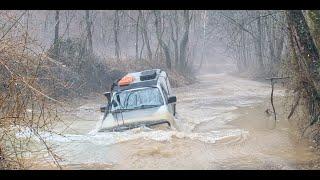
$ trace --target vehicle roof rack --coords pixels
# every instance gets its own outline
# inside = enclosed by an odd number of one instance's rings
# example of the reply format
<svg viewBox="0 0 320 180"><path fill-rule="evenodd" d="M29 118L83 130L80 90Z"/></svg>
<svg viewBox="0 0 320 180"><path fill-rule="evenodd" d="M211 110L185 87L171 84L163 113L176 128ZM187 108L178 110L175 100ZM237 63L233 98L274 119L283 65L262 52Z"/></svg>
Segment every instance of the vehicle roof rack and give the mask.
<svg viewBox="0 0 320 180"><path fill-rule="evenodd" d="M157 75L157 70L153 70L155 69L151 70L146 70L141 72L140 81L151 80L151 79L155 79Z"/></svg>
<svg viewBox="0 0 320 180"><path fill-rule="evenodd" d="M119 82L123 77L120 78L114 81L111 86L111 91L116 90L124 90L134 88L149 86L153 86L157 84L157 79L162 71L161 69L149 69L151 70L146 70L139 72L128 73L126 76L128 75L132 75L141 80L139 81L134 81L131 83L129 83L124 86L120 86L119 83Z"/></svg>

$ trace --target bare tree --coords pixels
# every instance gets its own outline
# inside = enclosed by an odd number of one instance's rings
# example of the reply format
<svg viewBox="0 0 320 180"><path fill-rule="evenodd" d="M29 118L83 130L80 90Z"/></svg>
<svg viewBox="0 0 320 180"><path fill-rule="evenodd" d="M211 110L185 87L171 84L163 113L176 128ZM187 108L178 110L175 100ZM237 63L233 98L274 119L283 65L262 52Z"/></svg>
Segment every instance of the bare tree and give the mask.
<svg viewBox="0 0 320 180"><path fill-rule="evenodd" d="M307 14L311 22L310 25L311 28L310 29L313 36L313 38L317 47L318 47L319 50L320 48L320 11L318 10L307 10Z"/></svg>
<svg viewBox="0 0 320 180"><path fill-rule="evenodd" d="M75 17L75 13L69 10L68 9L65 13L65 21L66 27L64 32L61 37L64 37L65 33L68 39L70 36L70 25L73 21Z"/></svg>
<svg viewBox="0 0 320 180"><path fill-rule="evenodd" d="M162 28L162 23L161 12L159 10L155 10L154 13L155 17L155 21L156 33L158 41L163 50L165 54L166 61L166 65L170 70L171 68L171 62L170 51L168 46L165 42L162 37L163 37L164 28Z"/></svg>
<svg viewBox="0 0 320 180"><path fill-rule="evenodd" d="M140 60L142 57L142 56L145 44L144 38L144 34L141 30L141 32L142 46L141 46L139 58Z"/></svg>
<svg viewBox="0 0 320 180"><path fill-rule="evenodd" d="M114 36L115 50L115 55L118 60L120 59L120 47L118 39L119 31L120 29L119 10L115 10L114 15L114 24L113 28L114 32Z"/></svg>
<svg viewBox="0 0 320 180"><path fill-rule="evenodd" d="M190 22L191 20L189 14L189 10L185 10L183 11L184 27L184 33L180 43L180 54L179 67L180 71L184 71L186 66L186 54L187 48L189 37L189 32Z"/></svg>
<svg viewBox="0 0 320 180"><path fill-rule="evenodd" d="M136 60L139 59L139 27L140 17L140 13L138 13L136 23L135 38L136 38L135 43L135 48L136 54L135 52Z"/></svg>
<svg viewBox="0 0 320 180"><path fill-rule="evenodd" d="M139 14L141 18L142 24L142 29L144 41L145 45L146 44L148 55L149 60L151 61L153 59L152 57L152 53L149 40L148 35L148 31L147 22L143 12L141 11L143 10L139 10Z"/></svg>
<svg viewBox="0 0 320 180"><path fill-rule="evenodd" d="M85 12L86 25L87 35L88 45L88 49L90 53L93 53L92 37L92 21L90 17L90 12L91 11L87 10Z"/></svg>
<svg viewBox="0 0 320 180"><path fill-rule="evenodd" d="M257 16L257 26L258 32L256 42L256 46L257 50L256 51L258 59L259 70L264 70L263 58L262 53L262 27L260 13L258 10L256 14Z"/></svg>
<svg viewBox="0 0 320 180"><path fill-rule="evenodd" d="M201 69L203 61L205 49L206 43L206 36L207 20L207 11L205 10L203 14L203 18L202 16L203 22L203 27L202 25L203 29L202 41L203 45L202 43L201 57L200 62L199 69Z"/></svg>
<svg viewBox="0 0 320 180"><path fill-rule="evenodd" d="M303 123L302 134L302 137L308 128L315 124L319 124L320 104L319 96L320 86L320 78L318 65L320 60L319 59L319 51L314 43L313 38L310 32L310 29L303 14L301 10L290 10L286 12L288 28L289 29L290 43L293 56L292 60L293 70L292 76L293 75L297 91L299 91L297 100L299 100L301 95L304 101L303 106L308 113L308 117L304 117L310 120L308 122ZM313 137L316 142L319 143L319 129L315 129L317 130L316 136ZM294 111L299 101L293 106L293 107L289 116L290 117Z"/></svg>
<svg viewBox="0 0 320 180"><path fill-rule="evenodd" d="M312 82L312 86L319 92L320 90L320 86L319 82L320 80L320 76L318 72L317 64L319 63L319 53L313 40L308 26L301 10L292 10L287 12L287 18L289 29L290 35L293 40L293 47L298 59L301 61L300 66L301 70L305 72L305 74L301 74L301 76L304 76L308 81Z"/></svg>
<svg viewBox="0 0 320 180"><path fill-rule="evenodd" d="M57 58L58 58L59 54L59 27L60 23L59 16L59 10L55 11L55 29L54 44L54 53Z"/></svg>
<svg viewBox="0 0 320 180"><path fill-rule="evenodd" d="M179 57L179 48L178 44L179 36L179 30L178 17L178 13L175 9L171 15L170 21L171 33L171 39L173 43L174 47L174 51L175 67L176 68L178 69Z"/></svg>

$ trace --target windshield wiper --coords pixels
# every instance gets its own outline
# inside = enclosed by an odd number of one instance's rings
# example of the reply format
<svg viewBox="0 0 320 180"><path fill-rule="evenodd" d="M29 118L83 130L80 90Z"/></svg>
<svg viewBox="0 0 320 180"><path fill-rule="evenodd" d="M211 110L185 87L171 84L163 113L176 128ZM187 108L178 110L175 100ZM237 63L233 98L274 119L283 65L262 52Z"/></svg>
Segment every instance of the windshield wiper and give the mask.
<svg viewBox="0 0 320 180"><path fill-rule="evenodd" d="M138 106L133 109L143 109L157 107L161 105L140 105L142 106Z"/></svg>
<svg viewBox="0 0 320 180"><path fill-rule="evenodd" d="M138 106L133 108L131 108L117 109L111 112L116 113L117 113L125 111L135 110L140 109L144 109L156 107L158 107L161 105L140 105L142 106Z"/></svg>
<svg viewBox="0 0 320 180"><path fill-rule="evenodd" d="M127 108L125 109L116 109L110 112L114 113L117 113L125 111L135 110L132 108Z"/></svg>

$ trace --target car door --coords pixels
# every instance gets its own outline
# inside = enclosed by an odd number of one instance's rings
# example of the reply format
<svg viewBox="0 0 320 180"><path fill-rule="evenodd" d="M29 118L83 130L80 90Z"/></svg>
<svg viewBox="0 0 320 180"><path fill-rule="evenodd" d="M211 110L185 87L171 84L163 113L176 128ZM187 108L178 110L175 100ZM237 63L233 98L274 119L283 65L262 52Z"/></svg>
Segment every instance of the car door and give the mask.
<svg viewBox="0 0 320 180"><path fill-rule="evenodd" d="M175 95L171 87L171 85L169 79L167 75L165 75L165 84L167 89L168 95L168 97L172 96L176 96ZM176 103L172 103L171 102L170 107L173 113L174 116L176 112Z"/></svg>
<svg viewBox="0 0 320 180"><path fill-rule="evenodd" d="M170 113L174 114L174 105L173 103L169 104L168 103L168 99L170 95L169 94L169 90L167 84L166 86L166 82L164 78L161 78L160 84L161 88L161 90L162 90L165 97L165 100L168 107Z"/></svg>

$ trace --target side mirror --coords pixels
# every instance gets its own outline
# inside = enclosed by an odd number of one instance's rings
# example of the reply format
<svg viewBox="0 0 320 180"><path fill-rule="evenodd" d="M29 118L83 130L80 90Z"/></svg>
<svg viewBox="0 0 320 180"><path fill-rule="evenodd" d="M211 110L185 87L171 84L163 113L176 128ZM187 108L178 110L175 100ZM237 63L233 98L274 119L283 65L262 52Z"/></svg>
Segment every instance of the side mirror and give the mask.
<svg viewBox="0 0 320 180"><path fill-rule="evenodd" d="M175 103L177 100L176 96L170 96L168 99L168 104L173 103Z"/></svg>
<svg viewBox="0 0 320 180"><path fill-rule="evenodd" d="M105 105L100 107L100 112L105 113L106 112L108 108L108 104Z"/></svg>
<svg viewBox="0 0 320 180"><path fill-rule="evenodd" d="M111 92L105 92L104 95L108 100L109 103L111 100Z"/></svg>
<svg viewBox="0 0 320 180"><path fill-rule="evenodd" d="M118 107L118 104L114 99L111 104L112 104L113 107Z"/></svg>

